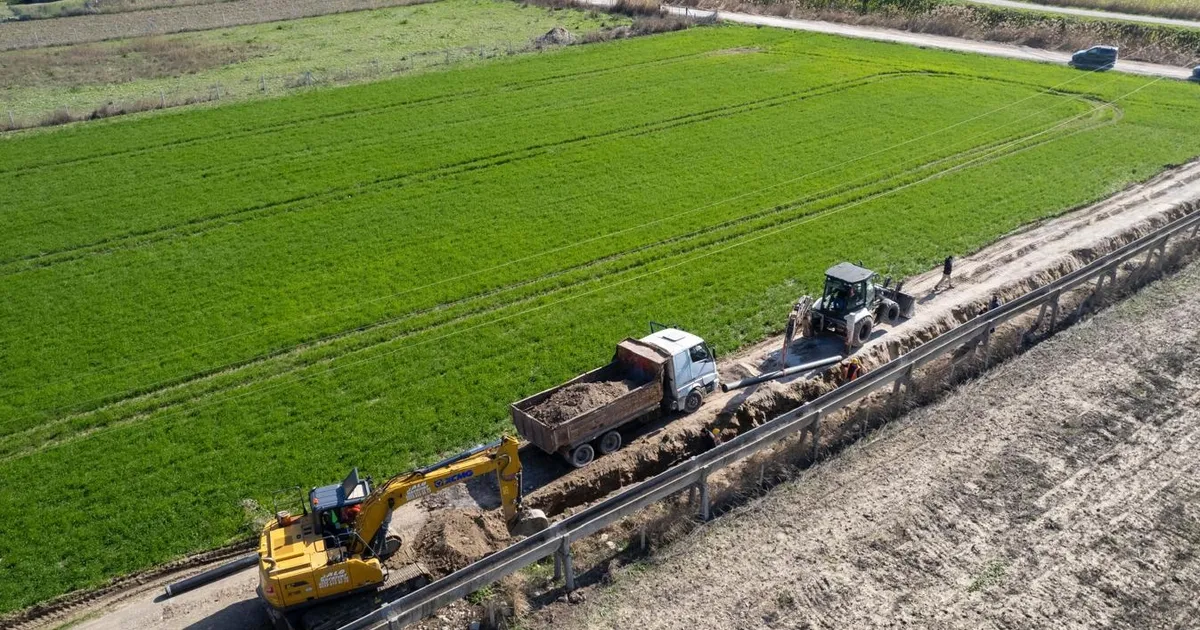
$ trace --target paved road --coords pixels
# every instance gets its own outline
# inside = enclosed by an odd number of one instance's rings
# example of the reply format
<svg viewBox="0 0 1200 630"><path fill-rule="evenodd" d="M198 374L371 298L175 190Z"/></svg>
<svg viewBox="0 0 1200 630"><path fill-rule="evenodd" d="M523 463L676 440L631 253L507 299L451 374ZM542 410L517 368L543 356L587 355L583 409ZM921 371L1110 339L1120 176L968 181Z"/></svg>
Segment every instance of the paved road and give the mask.
<svg viewBox="0 0 1200 630"><path fill-rule="evenodd" d="M955 51L974 53L1032 61L1067 64L1071 54L1015 45L909 32L892 29L810 20L795 19L721 11L716 11L718 19L732 22L822 33ZM1139 62L1119 61L1114 71L1149 76L1184 80L1190 77L1192 71L1187 68ZM711 16L713 11L663 5L665 9L672 14L698 16Z"/></svg>
<svg viewBox="0 0 1200 630"><path fill-rule="evenodd" d="M1073 7L1054 6L1008 0L966 0L972 3L1012 9L1036 11L1091 18L1136 22L1167 26L1200 29L1200 21L1177 19L1158 16L1121 13Z"/></svg>

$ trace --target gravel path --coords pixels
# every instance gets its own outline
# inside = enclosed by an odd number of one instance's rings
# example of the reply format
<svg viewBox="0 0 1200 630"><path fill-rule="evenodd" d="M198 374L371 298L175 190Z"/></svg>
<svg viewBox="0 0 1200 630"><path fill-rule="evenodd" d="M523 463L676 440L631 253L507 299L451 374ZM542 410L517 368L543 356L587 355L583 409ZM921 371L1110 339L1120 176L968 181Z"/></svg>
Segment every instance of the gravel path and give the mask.
<svg viewBox="0 0 1200 630"><path fill-rule="evenodd" d="M1040 4L1010 0L968 0L969 2L996 7L1067 15L1088 18L1136 22L1167 26L1200 29L1200 21L1188 20L1149 15L1142 15L1073 7Z"/></svg>
<svg viewBox="0 0 1200 630"><path fill-rule="evenodd" d="M670 6L663 7L672 14L699 17L715 16L720 20L738 23L814 32L939 49L1032 61L1066 64L1070 60L1071 54L1018 45L909 32L886 28L761 15ZM1114 71L1141 75L1184 80L1191 76L1191 70L1187 68L1133 61L1120 61L1114 66ZM610 0L588 0L595 4L611 4Z"/></svg>
<svg viewBox="0 0 1200 630"><path fill-rule="evenodd" d="M1193 628L1200 615L1200 334L1200 263L1087 322L1062 333L938 403L906 416L821 466L656 558L647 569L617 574L615 585L589 595L589 603L575 608L550 607L534 627L642 628L719 627L756 628Z"/></svg>

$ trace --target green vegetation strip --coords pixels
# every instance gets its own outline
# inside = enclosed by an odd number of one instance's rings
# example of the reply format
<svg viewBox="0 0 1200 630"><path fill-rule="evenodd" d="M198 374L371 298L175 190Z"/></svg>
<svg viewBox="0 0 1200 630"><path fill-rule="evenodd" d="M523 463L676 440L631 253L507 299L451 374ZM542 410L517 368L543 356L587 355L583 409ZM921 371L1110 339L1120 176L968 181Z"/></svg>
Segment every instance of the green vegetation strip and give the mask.
<svg viewBox="0 0 1200 630"><path fill-rule="evenodd" d="M355 465L379 478L511 430L505 405L605 361L620 338L641 333L650 319L679 323L728 351L776 331L795 296L815 288L826 265L847 258L900 276L926 269L946 254L971 251L1024 224L1097 199L1200 153L1200 104L1191 85L770 30L721 26L511 58L476 67L269 101L80 126L0 141L0 412L0 523L0 609L8 610L250 534L243 500L270 506L274 489L328 482Z"/></svg>

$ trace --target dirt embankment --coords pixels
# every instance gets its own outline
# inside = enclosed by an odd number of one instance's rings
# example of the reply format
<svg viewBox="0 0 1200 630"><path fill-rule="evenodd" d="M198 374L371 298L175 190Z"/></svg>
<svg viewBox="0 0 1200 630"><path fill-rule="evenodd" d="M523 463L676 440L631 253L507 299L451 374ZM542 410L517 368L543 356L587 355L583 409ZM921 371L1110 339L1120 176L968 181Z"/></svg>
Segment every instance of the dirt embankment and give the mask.
<svg viewBox="0 0 1200 630"><path fill-rule="evenodd" d="M449 508L444 510L431 513L428 521L421 529L414 544L414 549L420 562L438 578L466 566L506 546L510 540L506 525L498 513Z"/></svg>
<svg viewBox="0 0 1200 630"><path fill-rule="evenodd" d="M1200 387L1200 263L1081 325L1071 328L932 405L916 410L759 500L753 501L630 571L616 571L613 588L590 589L584 606L550 605L525 622L526 628L657 628L696 627L781 628L884 628L1129 629L1195 627L1200 607Z"/></svg>
<svg viewBox="0 0 1200 630"><path fill-rule="evenodd" d="M972 317L995 293L1007 299L1043 285L1151 231L1155 227L1193 210L1192 202L1200 198L1200 165L1199 161L1173 170L1105 201L1015 233L981 251L959 260L955 267L956 288L938 293L930 290L940 277L940 268L911 280L907 288L918 296L917 317L893 328L884 326L860 353L869 369L922 343ZM698 413L648 427L619 452L598 459L587 467L549 482L526 496L526 505L557 516L659 472L713 445L715 441L726 439L818 395L835 384L833 378L810 381L792 379L734 392L711 394ZM468 532L456 539L454 525L431 528L423 537L424 556L445 554L458 559L440 570L447 570L504 545L498 533L504 529L472 522L483 534ZM781 338L773 338L721 362L721 373L745 376L777 368ZM122 596L145 598L85 625L98 628L120 627L121 615L140 606L148 612L137 619L160 619L164 606L143 590L131 589ZM872 423L868 406L867 422L859 422L862 414L824 423L823 446L852 443ZM255 605L252 578L235 596L211 599L212 589L196 591L195 598L207 598L204 611L237 610L230 604L239 596L247 606ZM926 376L940 392L947 376L953 379L955 364L936 366ZM112 602L80 607L70 615L54 615L60 619L112 606ZM737 480L718 477L709 480L714 492L721 492L721 482L735 488ZM1140 284L1136 271L1124 269L1121 276L1123 285ZM1079 299L1064 295L1062 314L1066 317ZM465 541L462 553L439 548L456 545L455 540ZM411 531L418 531L425 523L423 511ZM174 627L154 622L140 627ZM758 462L746 462L756 473Z"/></svg>
<svg viewBox="0 0 1200 630"><path fill-rule="evenodd" d="M978 315L994 295L1005 302L1047 284L1147 234L1173 220L1195 211L1200 197L1200 162L1195 162L1094 205L1023 230L956 262L954 289L933 291L942 274L940 268L909 280L906 289L918 297L915 317L894 327L883 326L855 356L870 371ZM744 390L710 395L699 412L674 420L634 440L619 452L598 459L586 468L556 480L529 494L525 503L552 516L599 499L620 488L663 471L677 463L835 388L840 382L837 368L818 379L770 382ZM721 374L759 372L776 360L782 338L773 338L721 363ZM862 429L853 413L825 421L825 443L830 446L854 440ZM1063 295L1060 324L1071 321L1070 313L1087 294ZM939 381L953 375L955 364L944 364L924 371L925 380ZM1123 269L1117 287L1143 282L1149 278ZM993 344L993 353L1001 352L1000 344ZM1028 327L1036 311L1023 322ZM922 387L920 373L914 386Z"/></svg>
<svg viewBox="0 0 1200 630"><path fill-rule="evenodd" d="M600 407L623 396L639 386L638 382L631 380L574 383L560 389L530 410L531 415L551 425L558 425L584 413Z"/></svg>

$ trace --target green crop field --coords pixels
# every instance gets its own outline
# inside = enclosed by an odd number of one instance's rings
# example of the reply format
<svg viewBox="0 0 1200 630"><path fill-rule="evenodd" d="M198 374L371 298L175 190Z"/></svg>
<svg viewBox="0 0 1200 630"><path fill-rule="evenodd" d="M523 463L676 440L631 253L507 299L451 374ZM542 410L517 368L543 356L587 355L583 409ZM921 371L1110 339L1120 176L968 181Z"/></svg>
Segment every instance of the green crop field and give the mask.
<svg viewBox="0 0 1200 630"><path fill-rule="evenodd" d="M928 269L947 254L969 252L1020 226L1097 199L1200 153L1200 99L1188 84L765 29L713 27L511 58L480 66L259 102L82 125L0 140L0 484L0 609L7 610L248 535L244 499L270 507L273 490L331 482L355 465L379 478L511 430L506 404L608 360L615 341L645 332L649 319L679 323L728 352L778 329L795 297L816 287L826 266L845 258L900 275Z"/></svg>

